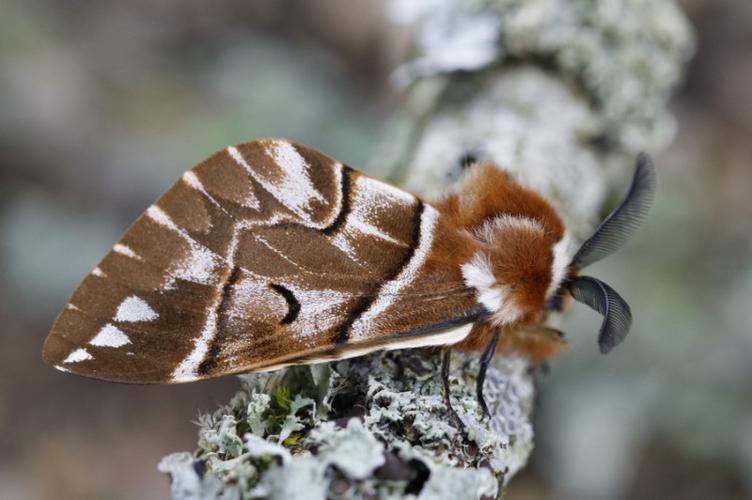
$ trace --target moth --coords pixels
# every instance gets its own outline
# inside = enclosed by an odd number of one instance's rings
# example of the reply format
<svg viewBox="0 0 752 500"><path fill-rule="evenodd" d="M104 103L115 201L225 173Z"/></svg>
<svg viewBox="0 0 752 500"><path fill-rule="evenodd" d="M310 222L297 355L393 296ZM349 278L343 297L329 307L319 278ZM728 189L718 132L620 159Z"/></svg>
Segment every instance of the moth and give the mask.
<svg viewBox="0 0 752 500"><path fill-rule="evenodd" d="M133 383L175 383L354 357L379 350L440 346L444 349L442 372L448 401L448 372L452 348L482 351L477 393L484 413L483 382L488 364L496 351L542 361L556 355L564 344L561 333L545 326L547 316L573 298L604 315L597 343L606 353L623 340L632 324L629 306L612 288L595 278L578 275L581 269L617 250L645 217L654 195L655 173L649 158L640 154L631 187L623 201L576 252L571 252L572 240L556 210L543 197L515 182L509 174L489 163L473 165L443 198L430 202L367 175L310 148L283 140L265 139L228 147L195 166L140 216L76 290L56 320L42 350L44 360L59 370L109 381Z"/></svg>

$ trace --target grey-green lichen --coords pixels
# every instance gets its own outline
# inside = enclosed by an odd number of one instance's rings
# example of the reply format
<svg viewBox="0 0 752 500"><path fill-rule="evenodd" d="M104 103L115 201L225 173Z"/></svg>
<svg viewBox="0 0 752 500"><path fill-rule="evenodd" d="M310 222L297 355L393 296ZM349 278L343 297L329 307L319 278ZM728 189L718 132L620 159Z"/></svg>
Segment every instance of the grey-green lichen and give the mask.
<svg viewBox="0 0 752 500"><path fill-rule="evenodd" d="M440 357L435 351L415 350L371 355L354 362L347 361L242 377L242 388L223 409L200 417L199 446L194 454L177 453L164 458L159 469L172 475L172 498L225 498L315 499L328 498L415 498L462 499L495 498L503 488L504 482L523 466L532 447L531 411L533 388L527 365L519 359L500 360L488 371L485 394L493 418L483 419L472 388L479 369L476 355L456 354L451 379L453 405L464 426L454 421L447 411L440 381Z"/></svg>
<svg viewBox="0 0 752 500"><path fill-rule="evenodd" d="M690 25L673 0L415 0L410 2L392 1L392 13L398 20L417 24L417 57L397 71L396 80L402 84L459 70L477 72L500 63L530 63L559 72L582 90L602 115L610 135L632 149L643 148L665 141L673 129L664 104L682 76L684 63L693 51L693 37Z"/></svg>
<svg viewBox="0 0 752 500"><path fill-rule="evenodd" d="M676 129L667 102L683 73L684 65L694 45L691 27L673 0L417 0L391 3L394 18L416 25L415 58L397 70L395 80L405 89L405 103L374 160L374 167L393 171L393 179L409 189L434 197L443 192L467 162L489 160L513 173L519 181L549 198L560 209L569 228L579 240L589 234L612 185L628 176L630 163L639 150L654 152L665 147Z"/></svg>
<svg viewBox="0 0 752 500"><path fill-rule="evenodd" d="M531 187L551 200L565 217L569 229L580 236L590 233L593 216L598 214L609 185L603 169L610 163L608 159L588 145L590 138L600 135L602 121L597 113L567 85L555 76L534 67L525 66L504 70L497 70L452 84L460 97L452 97L435 106L428 120L419 125L420 132L408 159L410 167L401 182L408 188L434 195L444 192L447 181L458 176L462 167L462 159L468 157L492 161L514 174L520 182ZM618 166L623 168L630 161L618 156ZM413 96L423 91L422 83L411 90Z"/></svg>

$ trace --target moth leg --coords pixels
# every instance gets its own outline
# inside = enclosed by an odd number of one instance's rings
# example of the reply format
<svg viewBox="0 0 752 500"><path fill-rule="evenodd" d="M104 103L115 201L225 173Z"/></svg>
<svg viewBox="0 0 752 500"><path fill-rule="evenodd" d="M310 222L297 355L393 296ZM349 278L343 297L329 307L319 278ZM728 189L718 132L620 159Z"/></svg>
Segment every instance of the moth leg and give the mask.
<svg viewBox="0 0 752 500"><path fill-rule="evenodd" d="M448 411L452 417L461 429L464 428L464 424L452 406L450 398L450 389L449 378L452 348L447 348L443 351L441 375L443 384L445 404L446 404Z"/></svg>
<svg viewBox="0 0 752 500"><path fill-rule="evenodd" d="M485 418L491 416L484 398L483 393L484 383L488 367L495 353L500 334L500 330L497 330L483 354L480 361L480 368L476 388L477 399Z"/></svg>

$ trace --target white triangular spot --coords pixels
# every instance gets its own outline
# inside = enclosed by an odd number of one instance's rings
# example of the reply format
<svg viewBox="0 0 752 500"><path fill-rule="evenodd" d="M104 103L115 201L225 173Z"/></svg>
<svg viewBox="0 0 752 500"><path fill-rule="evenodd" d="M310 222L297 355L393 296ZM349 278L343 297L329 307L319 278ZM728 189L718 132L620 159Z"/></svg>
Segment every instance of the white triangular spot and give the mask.
<svg viewBox="0 0 752 500"><path fill-rule="evenodd" d="M118 347L130 343L130 339L118 328L111 324L106 324L90 342L91 345L102 347Z"/></svg>
<svg viewBox="0 0 752 500"><path fill-rule="evenodd" d="M101 277L103 278L107 276L99 267L95 267L93 271L90 273L94 275L94 276Z"/></svg>
<svg viewBox="0 0 752 500"><path fill-rule="evenodd" d="M148 321L156 319L158 315L144 300L136 296L130 296L124 300L117 309L117 313L114 319L116 321L125 321L129 322Z"/></svg>
<svg viewBox="0 0 752 500"><path fill-rule="evenodd" d="M79 348L72 352L62 363L73 363L91 359L94 357L87 351L83 348Z"/></svg>

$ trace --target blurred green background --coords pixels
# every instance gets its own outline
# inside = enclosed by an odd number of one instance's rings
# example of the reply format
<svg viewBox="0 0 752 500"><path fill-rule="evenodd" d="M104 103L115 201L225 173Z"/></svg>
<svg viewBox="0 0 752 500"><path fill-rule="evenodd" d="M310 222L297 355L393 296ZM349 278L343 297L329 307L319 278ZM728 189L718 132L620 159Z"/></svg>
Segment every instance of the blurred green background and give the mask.
<svg viewBox="0 0 752 500"><path fill-rule="evenodd" d="M238 386L233 378L173 387L130 387L66 376L41 364L40 346L55 316L77 283L109 248L128 224L187 168L225 145L265 136L284 136L317 148L353 165L365 166L381 141L384 123L400 102L387 85L390 72L409 55L409 32L390 23L381 0L254 1L138 0L131 2L68 0L0 1L0 488L0 498L165 498L169 481L155 470L160 456L195 446L194 416L227 400ZM660 181L657 207L634 243L591 272L616 286L632 305L637 319L630 340L608 357L599 355L592 335L599 318L582 308L575 308L566 323L571 347L540 380L536 418L536 447L529 467L512 482L509 499L586 498L752 498L752 114L752 3L746 0L682 0L682 4L697 30L699 45L685 84L672 104L680 127L672 147L658 158Z"/></svg>

